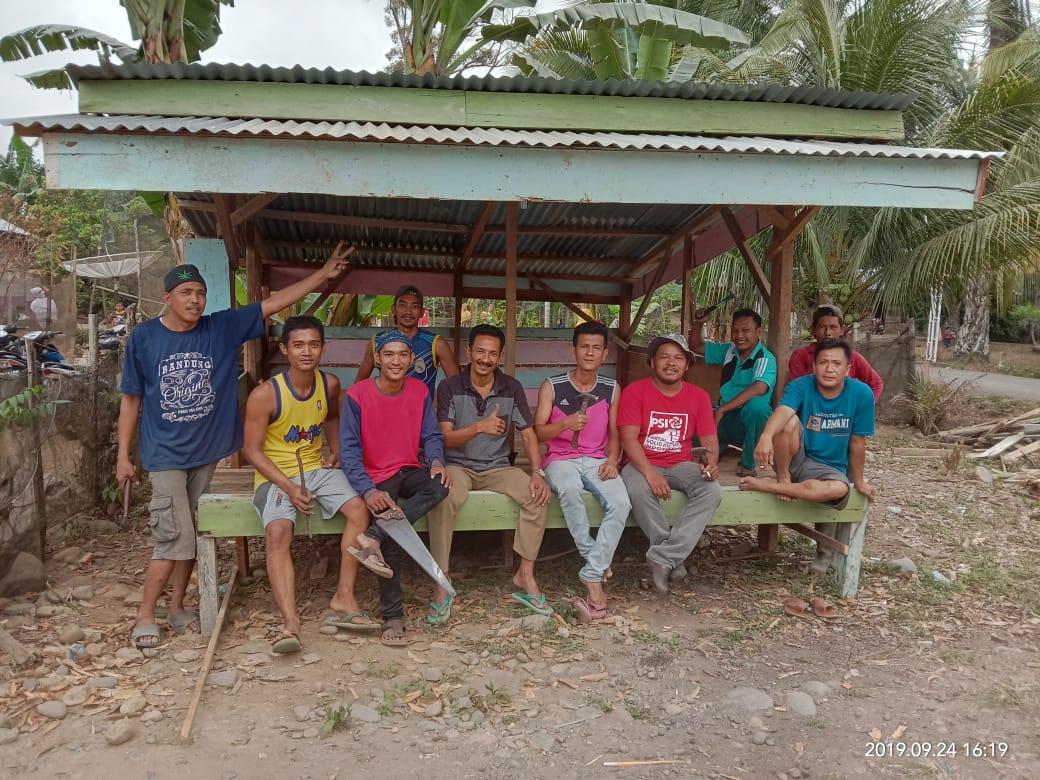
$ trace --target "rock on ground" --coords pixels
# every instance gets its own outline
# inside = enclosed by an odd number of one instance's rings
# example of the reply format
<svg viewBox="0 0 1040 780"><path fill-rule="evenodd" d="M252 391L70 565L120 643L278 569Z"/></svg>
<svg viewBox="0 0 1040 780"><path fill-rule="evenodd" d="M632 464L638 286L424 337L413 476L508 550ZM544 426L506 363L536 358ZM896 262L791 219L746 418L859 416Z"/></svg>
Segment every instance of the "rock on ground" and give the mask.
<svg viewBox="0 0 1040 780"><path fill-rule="evenodd" d="M46 701L39 704L36 709L37 713L42 716L47 718L59 720L63 719L67 713L67 705L60 701Z"/></svg>
<svg viewBox="0 0 1040 780"><path fill-rule="evenodd" d="M8 572L0 581L0 596L7 595L19 595L31 591L39 591L44 589L46 585L46 571L43 563L37 558L29 553L19 552L11 563Z"/></svg>
<svg viewBox="0 0 1040 780"><path fill-rule="evenodd" d="M362 722L371 723L378 723L382 717L377 711L370 707L359 703L354 703L350 709L350 714L351 718Z"/></svg>
<svg viewBox="0 0 1040 780"><path fill-rule="evenodd" d="M75 624L70 624L63 629L60 635L60 639L63 644L69 644L81 642L86 638L86 633L81 627Z"/></svg>
<svg viewBox="0 0 1040 780"><path fill-rule="evenodd" d="M112 746L117 746L123 744L131 739L135 736L136 731L132 723L127 720L120 720L113 723L105 733L105 738L107 743Z"/></svg>
<svg viewBox="0 0 1040 780"><path fill-rule="evenodd" d="M5 745L10 744L17 740L19 735L19 730L16 728L2 728L0 731L0 745Z"/></svg>
<svg viewBox="0 0 1040 780"><path fill-rule="evenodd" d="M727 701L752 711L759 710L770 710L774 707L772 697L765 691L757 688L739 687L730 691L726 698Z"/></svg>
<svg viewBox="0 0 1040 780"><path fill-rule="evenodd" d="M808 693L801 691L795 691L787 694L785 702L788 710L798 715L806 717L812 717L816 715L816 706L812 698Z"/></svg>
<svg viewBox="0 0 1040 780"><path fill-rule="evenodd" d="M909 558L899 558L888 561L886 565L889 568L901 573L907 573L912 574L917 572L917 567L913 560Z"/></svg>
<svg viewBox="0 0 1040 780"><path fill-rule="evenodd" d="M830 695L830 688L825 683L818 681L806 681L800 685L800 690L812 697L813 701L818 704Z"/></svg>
<svg viewBox="0 0 1040 780"><path fill-rule="evenodd" d="M232 688L238 680L238 671L233 669L215 672L211 672L208 676L208 680L209 684L220 687Z"/></svg>

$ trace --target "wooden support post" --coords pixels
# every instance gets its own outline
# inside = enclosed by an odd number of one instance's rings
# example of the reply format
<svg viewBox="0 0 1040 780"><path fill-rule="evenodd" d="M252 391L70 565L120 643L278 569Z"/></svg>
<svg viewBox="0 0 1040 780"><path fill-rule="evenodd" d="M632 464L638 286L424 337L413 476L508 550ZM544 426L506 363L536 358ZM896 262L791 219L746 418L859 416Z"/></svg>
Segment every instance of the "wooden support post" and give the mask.
<svg viewBox="0 0 1040 780"><path fill-rule="evenodd" d="M849 551L848 545L838 541L836 538L824 533L810 525L798 523L785 523L784 525L794 531L815 541L820 548L847 555ZM840 524L832 523L820 524L820 527L829 526L834 527Z"/></svg>
<svg viewBox="0 0 1040 780"><path fill-rule="evenodd" d="M251 565L247 537L238 537L236 540L236 557L238 568L239 576L245 577L250 575L251 571Z"/></svg>
<svg viewBox="0 0 1040 780"><path fill-rule="evenodd" d="M509 530L502 530L500 536L503 558L503 566L510 570L513 565L514 555L513 544L514 532Z"/></svg>
<svg viewBox="0 0 1040 780"><path fill-rule="evenodd" d="M234 196L217 194L214 198L218 226L220 230L220 235L224 243L229 263L229 269L232 274L238 269L243 257L241 252L236 233L236 227L232 224L231 214L236 205ZM232 301L234 297L235 288L232 280L230 292Z"/></svg>
<svg viewBox="0 0 1040 780"><path fill-rule="evenodd" d="M767 335L767 346L777 359L777 377L774 396L778 396L786 381L787 366L790 349L792 297L793 290L794 244L795 235L785 233L774 227L773 241L768 255L772 255L773 268L769 299L769 323Z"/></svg>
<svg viewBox="0 0 1040 780"><path fill-rule="evenodd" d="M650 303L653 294L661 284L663 278L669 263L669 256L665 255L660 260L655 274L650 286L646 289L639 307L632 321L630 333L634 333L637 329Z"/></svg>
<svg viewBox="0 0 1040 780"><path fill-rule="evenodd" d="M506 283L505 287L506 311L505 333L506 337L506 360L505 373L511 376L515 376L516 370L516 334L518 251L518 238L519 204L515 202L506 203L506 229L505 233L506 241Z"/></svg>
<svg viewBox="0 0 1040 780"><path fill-rule="evenodd" d="M632 305L632 284L623 282L621 299L619 305L618 328L621 338L626 345L623 351L619 350L617 362L616 375L617 380L623 387L628 383L629 365L632 331L631 325Z"/></svg>
<svg viewBox="0 0 1040 780"><path fill-rule="evenodd" d="M453 291L455 303L454 328L454 355L457 362L461 364L462 346L462 315L463 293L463 273L457 270L454 275L453 283ZM471 318L477 315L473 312L471 312Z"/></svg>
<svg viewBox="0 0 1040 780"><path fill-rule="evenodd" d="M258 255L255 243L252 239L253 235L256 231L255 223L251 222L246 225L245 257L247 302L251 304L261 301L262 297L261 287L263 270ZM245 342L243 353L243 368L250 378L252 387L255 387L262 380L261 364L266 336Z"/></svg>
<svg viewBox="0 0 1040 780"><path fill-rule="evenodd" d="M692 330L696 303L692 288L692 278L694 267L694 247L695 239L690 234L684 238L683 249L682 287L680 332L690 341L690 331Z"/></svg>
<svg viewBox="0 0 1040 780"><path fill-rule="evenodd" d="M758 549L760 553L770 553L776 551L778 544L778 536L779 528L777 524L758 525Z"/></svg>
<svg viewBox="0 0 1040 780"><path fill-rule="evenodd" d="M848 554L837 552L834 557L835 579L841 597L849 599L855 598L857 594L869 504L864 507L863 521L859 523L840 523L836 535L839 542L848 546Z"/></svg>
<svg viewBox="0 0 1040 780"><path fill-rule="evenodd" d="M220 636L220 631L227 611L237 578L238 570L233 568L225 595L219 610L214 619L214 624L209 643L201 664L193 693L180 734L181 741L185 741L189 739L194 717L197 711L207 676L213 660Z"/></svg>
<svg viewBox="0 0 1040 780"><path fill-rule="evenodd" d="M218 608L217 562L216 553L216 538L206 534L199 534L196 540L196 559L200 608L200 630L202 635L208 635L212 633L215 625Z"/></svg>

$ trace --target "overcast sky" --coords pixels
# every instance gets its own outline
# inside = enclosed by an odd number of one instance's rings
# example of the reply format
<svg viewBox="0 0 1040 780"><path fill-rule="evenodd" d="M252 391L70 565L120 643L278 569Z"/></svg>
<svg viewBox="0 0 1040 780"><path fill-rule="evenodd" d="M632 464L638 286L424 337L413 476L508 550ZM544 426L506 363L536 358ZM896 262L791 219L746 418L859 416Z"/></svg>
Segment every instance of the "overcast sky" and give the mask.
<svg viewBox="0 0 1040 780"><path fill-rule="evenodd" d="M222 36L214 47L203 53L203 62L261 64L375 71L384 68L391 39L383 18L384 0L236 0L235 7L221 9ZM0 35L41 24L66 24L89 28L132 44L126 13L117 0L33 0L29 3L1 0ZM0 117L7 118L77 112L76 93L36 89L17 76L71 63L96 64L96 54L85 52L51 54L15 63L0 62ZM6 151L11 134L10 127L0 125L0 151Z"/></svg>

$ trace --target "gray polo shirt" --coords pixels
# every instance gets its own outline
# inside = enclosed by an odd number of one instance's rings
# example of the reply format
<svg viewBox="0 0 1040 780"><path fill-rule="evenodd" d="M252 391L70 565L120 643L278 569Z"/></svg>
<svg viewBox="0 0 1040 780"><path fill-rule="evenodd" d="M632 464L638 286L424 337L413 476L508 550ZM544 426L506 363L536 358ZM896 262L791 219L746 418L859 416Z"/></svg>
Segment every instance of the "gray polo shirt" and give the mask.
<svg viewBox="0 0 1040 780"><path fill-rule="evenodd" d="M487 417L499 406L497 415L507 421L506 431L500 437L480 433L462 447L446 449L446 464L459 466L478 472L512 465L510 461L512 450L508 423L512 422L520 431L533 425L533 419L523 387L520 382L496 369L493 386L486 400L473 386L470 379L470 366L464 366L459 374L445 379L438 385L436 393L438 422L452 422L455 429L462 429Z"/></svg>

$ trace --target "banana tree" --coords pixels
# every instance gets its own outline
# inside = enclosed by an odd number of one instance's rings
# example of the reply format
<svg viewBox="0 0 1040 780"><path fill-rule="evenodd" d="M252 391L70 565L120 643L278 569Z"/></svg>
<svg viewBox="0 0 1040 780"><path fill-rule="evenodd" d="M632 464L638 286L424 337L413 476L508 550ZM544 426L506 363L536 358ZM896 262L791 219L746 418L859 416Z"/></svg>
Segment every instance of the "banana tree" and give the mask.
<svg viewBox="0 0 1040 780"><path fill-rule="evenodd" d="M96 52L100 62L107 63L117 59L120 63L145 62L191 62L199 60L201 52L213 46L221 34L220 19L221 6L234 6L234 0L119 0L126 11L133 39L141 42L137 48L102 32L66 24L37 25L0 37L0 61L18 61L53 52L87 50ZM22 77L38 88L75 89L74 85L63 67L35 73Z"/></svg>
<svg viewBox="0 0 1040 780"><path fill-rule="evenodd" d="M533 7L537 0L388 0L385 17L391 28L391 36L400 47L401 60L397 63L405 73L444 75L453 75L475 64L490 66L497 64L491 50L495 42L477 38L477 32L481 27L491 22L494 17L513 10Z"/></svg>
<svg viewBox="0 0 1040 780"><path fill-rule="evenodd" d="M485 41L507 40L522 43L535 39L524 51L515 55L514 62L523 74L553 77L591 77L602 79L674 80L688 78L689 64L676 57L677 48L693 46L705 50L719 50L750 43L748 36L734 26L676 8L647 2L595 3L564 8L544 13L518 17L508 24L484 26L480 34ZM574 43L578 51L568 52L567 43Z"/></svg>

